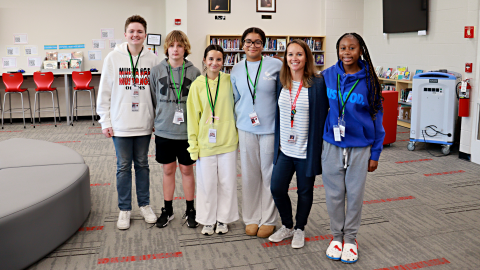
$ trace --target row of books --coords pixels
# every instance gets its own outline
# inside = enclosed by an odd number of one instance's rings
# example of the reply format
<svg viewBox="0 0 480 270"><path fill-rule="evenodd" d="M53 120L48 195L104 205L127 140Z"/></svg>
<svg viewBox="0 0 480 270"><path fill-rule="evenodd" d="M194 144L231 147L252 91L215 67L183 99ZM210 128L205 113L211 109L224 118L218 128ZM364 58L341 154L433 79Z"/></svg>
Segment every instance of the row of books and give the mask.
<svg viewBox="0 0 480 270"><path fill-rule="evenodd" d="M59 69L80 68L83 61L83 52L79 51L68 53L59 53L55 51L46 52L45 62L44 60L43 65L43 69Z"/></svg>
<svg viewBox="0 0 480 270"><path fill-rule="evenodd" d="M311 38L290 38L290 41L294 39L299 39L304 41L309 47L312 51L321 51L322 43L320 40L314 40L313 37L309 37Z"/></svg>
<svg viewBox="0 0 480 270"><path fill-rule="evenodd" d="M227 66L232 66L236 64L247 57L246 56L245 54L238 53L235 53L231 54L227 54L225 57L224 65Z"/></svg>
<svg viewBox="0 0 480 270"><path fill-rule="evenodd" d="M408 71L408 67L404 67L398 66L396 70L393 70L393 68L388 68L387 70L383 71L383 67L382 66L378 66L374 69L376 73L379 78L391 79L402 80L410 80L412 79L414 75L413 76L412 72ZM415 75L420 74L424 72L423 70L417 69L415 73Z"/></svg>
<svg viewBox="0 0 480 270"><path fill-rule="evenodd" d="M240 50L239 45L240 47L240 41L237 37L237 39L222 39L212 38L210 42L211 45L215 45L213 44L219 45L225 50Z"/></svg>
<svg viewBox="0 0 480 270"><path fill-rule="evenodd" d="M285 51L286 45L286 39L272 39L267 37L266 40L266 44L265 42L263 50L270 50Z"/></svg>

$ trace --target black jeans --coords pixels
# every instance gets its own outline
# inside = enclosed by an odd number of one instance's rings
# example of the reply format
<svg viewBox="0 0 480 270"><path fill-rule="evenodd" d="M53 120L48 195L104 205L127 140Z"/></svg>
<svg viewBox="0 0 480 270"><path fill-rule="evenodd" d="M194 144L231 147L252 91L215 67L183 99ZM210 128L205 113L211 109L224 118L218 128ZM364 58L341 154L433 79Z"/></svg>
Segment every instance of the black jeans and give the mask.
<svg viewBox="0 0 480 270"><path fill-rule="evenodd" d="M296 173L297 181L297 188L298 199L296 215L296 222L295 229L299 229L304 230L312 206L313 198L313 190L315 177L306 177L306 159L299 159L286 156L281 150L280 152L277 161L273 168L271 184L271 190L273 198L280 215L283 225L288 228L293 228L292 207L288 193L289 185L292 179L294 173Z"/></svg>

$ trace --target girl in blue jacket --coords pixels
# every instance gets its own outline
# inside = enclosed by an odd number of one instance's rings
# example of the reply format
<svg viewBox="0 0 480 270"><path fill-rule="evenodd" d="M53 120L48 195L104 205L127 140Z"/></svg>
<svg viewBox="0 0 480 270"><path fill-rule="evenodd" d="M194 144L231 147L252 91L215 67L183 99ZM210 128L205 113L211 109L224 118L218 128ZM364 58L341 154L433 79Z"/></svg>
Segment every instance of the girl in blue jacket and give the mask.
<svg viewBox="0 0 480 270"><path fill-rule="evenodd" d="M385 133L382 123L383 115L381 88L370 58L368 50L361 36L355 33L347 33L339 38L336 45L338 60L336 64L323 72L326 84L330 108L324 128L322 158L322 177L326 194L326 201L333 238L326 252L326 256L333 260L340 260L345 263L355 263L358 259L358 245L356 241L356 237L360 224L367 171L372 172L377 169L379 157L382 150Z"/></svg>

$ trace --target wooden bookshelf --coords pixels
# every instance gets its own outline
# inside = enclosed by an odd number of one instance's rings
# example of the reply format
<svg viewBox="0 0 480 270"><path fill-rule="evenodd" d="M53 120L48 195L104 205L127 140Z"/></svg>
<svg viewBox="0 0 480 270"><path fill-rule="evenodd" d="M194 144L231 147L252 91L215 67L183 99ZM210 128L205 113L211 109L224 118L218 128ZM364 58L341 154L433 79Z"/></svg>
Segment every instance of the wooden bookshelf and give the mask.
<svg viewBox="0 0 480 270"><path fill-rule="evenodd" d="M232 57L233 54L237 58L237 63L243 59L245 52L241 48L241 35L207 35L207 46L210 45L213 39L217 42L217 44L222 46L227 56L224 65L224 71L230 74L231 68L234 66L235 62L234 60L232 64L228 57ZM321 57L323 57L323 63L325 63L325 36L317 36L279 35L267 35L267 42L273 40L277 40L277 47L278 47L278 40L283 39L286 41L285 48L290 40L300 38L298 39L307 40L312 44L311 48L314 59ZM264 48L261 55L268 56L272 56L285 57L285 50L276 50L279 48L273 48L273 47L268 48ZM324 64L315 63L315 65L320 72L325 68ZM234 42L228 43L229 39L231 41L238 40L238 46L228 47L228 44L232 44ZM227 49L223 44L218 44L219 40L227 40ZM315 48L315 42L320 43L320 48Z"/></svg>
<svg viewBox="0 0 480 270"><path fill-rule="evenodd" d="M395 86L395 91L400 92L400 89L403 89L412 88L412 81L408 80L402 80L390 79L382 78L378 77L380 84L394 84ZM410 122L410 120L397 119L397 125L398 125L409 128L411 127ZM403 105L407 105L411 106L411 103L404 102L400 101L400 93L398 96L399 98L398 103Z"/></svg>

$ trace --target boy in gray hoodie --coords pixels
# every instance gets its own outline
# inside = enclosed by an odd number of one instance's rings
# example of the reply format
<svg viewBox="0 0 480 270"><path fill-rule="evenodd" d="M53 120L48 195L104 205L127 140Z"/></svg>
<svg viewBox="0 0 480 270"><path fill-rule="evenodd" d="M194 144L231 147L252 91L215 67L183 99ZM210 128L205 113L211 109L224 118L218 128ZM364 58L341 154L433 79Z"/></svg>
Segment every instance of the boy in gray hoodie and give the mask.
<svg viewBox="0 0 480 270"><path fill-rule="evenodd" d="M155 113L154 128L155 126L156 160L163 165L163 189L165 206L161 208L162 212L156 223L157 227L164 228L174 217L172 202L175 188L175 174L178 160L187 207L184 217L189 228L194 228L199 225L195 220L196 212L194 206L195 181L193 171L193 165L195 161L191 160L190 155L187 149L189 145L187 140L186 103L191 83L201 74L200 70L185 58L190 54L190 44L186 34L178 30L174 30L167 35L164 45L164 52L167 57L158 65L152 68L150 76L150 87Z"/></svg>

